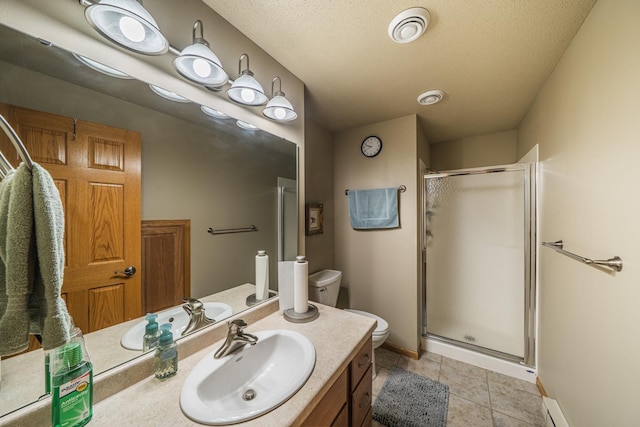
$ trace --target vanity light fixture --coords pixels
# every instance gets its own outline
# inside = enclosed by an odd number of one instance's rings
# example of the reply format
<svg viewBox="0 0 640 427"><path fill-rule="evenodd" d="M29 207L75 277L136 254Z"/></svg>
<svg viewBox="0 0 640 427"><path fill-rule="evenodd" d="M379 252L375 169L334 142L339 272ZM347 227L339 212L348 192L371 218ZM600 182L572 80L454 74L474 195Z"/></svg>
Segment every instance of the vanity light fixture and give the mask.
<svg viewBox="0 0 640 427"><path fill-rule="evenodd" d="M211 108L207 106L201 105L201 110L206 114L215 118L224 119L231 117L227 114L218 110Z"/></svg>
<svg viewBox="0 0 640 427"><path fill-rule="evenodd" d="M103 36L121 47L137 53L148 55L161 55L167 52L169 48L169 43L160 30L156 22L149 12L137 0L100 0L89 5L85 10L85 16L90 25ZM87 5L87 0L79 0L81 4Z"/></svg>
<svg viewBox="0 0 640 427"><path fill-rule="evenodd" d="M155 93L160 96L166 99L171 101L185 103L189 103L190 100L180 95L173 92L152 84L149 84L150 89Z"/></svg>
<svg viewBox="0 0 640 427"><path fill-rule="evenodd" d="M210 44L203 38L203 26L201 21L199 19L194 23L192 36L193 44L187 47L174 59L173 64L178 73L192 82L215 88L222 86L228 81L228 75L222 67L221 63L217 56L209 48ZM199 28L199 36L196 35Z"/></svg>
<svg viewBox="0 0 640 427"><path fill-rule="evenodd" d="M264 90L258 81L253 77L254 75L249 68L249 57L245 52L240 56L238 70L239 68L239 75L238 77L227 91L227 94L230 99L235 102L243 105L254 106L263 105L268 99L264 92ZM247 67L241 71L242 58L246 58Z"/></svg>
<svg viewBox="0 0 640 427"><path fill-rule="evenodd" d="M285 93L281 89L281 79L277 76L272 80L271 91L272 97L263 111L263 115L270 119L278 121L291 121L297 119L297 114L294 110L290 101L285 97ZM279 89L274 92L274 86L277 80Z"/></svg>
<svg viewBox="0 0 640 427"><path fill-rule="evenodd" d="M444 97L444 91L435 89L437 90L431 90L420 94L417 98L418 103L422 105L432 105L437 103L441 101Z"/></svg>
<svg viewBox="0 0 640 427"><path fill-rule="evenodd" d="M257 126L241 120L237 120L236 123L238 127L248 130L254 130L258 129Z"/></svg>
<svg viewBox="0 0 640 427"><path fill-rule="evenodd" d="M90 59L81 55L74 53L72 53L75 58L80 62L86 66L92 69L108 76L113 77L124 79L134 79L127 74L116 69L105 65L96 61Z"/></svg>

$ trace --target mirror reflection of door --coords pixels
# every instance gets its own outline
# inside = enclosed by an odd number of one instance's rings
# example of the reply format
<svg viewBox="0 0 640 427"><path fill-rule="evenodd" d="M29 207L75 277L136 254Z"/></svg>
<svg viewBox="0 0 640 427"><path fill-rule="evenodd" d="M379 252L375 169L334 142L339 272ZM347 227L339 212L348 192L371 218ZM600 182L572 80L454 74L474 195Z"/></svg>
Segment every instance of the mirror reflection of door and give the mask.
<svg viewBox="0 0 640 427"><path fill-rule="evenodd" d="M15 129L32 158L51 174L60 193L65 213L65 267L62 294L75 323L86 334L142 315L141 278L127 267L140 268L141 255L141 137L139 133L43 112L8 105L0 103L0 112ZM19 158L9 141L2 139L0 147L10 161L17 167Z"/></svg>

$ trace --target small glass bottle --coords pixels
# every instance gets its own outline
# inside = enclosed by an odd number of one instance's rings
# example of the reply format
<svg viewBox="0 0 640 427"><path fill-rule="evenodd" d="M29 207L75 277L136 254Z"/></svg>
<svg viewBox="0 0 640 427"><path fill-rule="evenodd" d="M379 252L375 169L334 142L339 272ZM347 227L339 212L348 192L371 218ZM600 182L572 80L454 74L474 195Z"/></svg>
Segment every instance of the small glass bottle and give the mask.
<svg viewBox="0 0 640 427"><path fill-rule="evenodd" d="M173 339L172 326L170 323L165 323L160 326L160 335L157 348L156 346L154 365L156 379L157 378L163 379L175 375L178 369L178 360L177 345Z"/></svg>
<svg viewBox="0 0 640 427"><path fill-rule="evenodd" d="M143 352L153 349L157 347L160 334L156 320L158 314L147 313L146 318L148 323L145 327L145 333L143 339Z"/></svg>

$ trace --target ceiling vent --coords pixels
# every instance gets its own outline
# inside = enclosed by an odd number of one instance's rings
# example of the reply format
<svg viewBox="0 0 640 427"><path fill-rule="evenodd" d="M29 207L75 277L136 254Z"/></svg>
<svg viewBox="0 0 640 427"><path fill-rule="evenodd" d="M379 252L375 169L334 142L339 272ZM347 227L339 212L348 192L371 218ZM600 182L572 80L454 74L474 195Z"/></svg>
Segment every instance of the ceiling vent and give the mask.
<svg viewBox="0 0 640 427"><path fill-rule="evenodd" d="M397 43L408 43L413 41L420 37L426 30L430 21L430 14L426 9L417 7L408 9L398 14L390 23L388 29L388 33L391 39Z"/></svg>
<svg viewBox="0 0 640 427"><path fill-rule="evenodd" d="M444 92L441 90L432 90L425 92L418 96L417 100L419 104L424 105L432 105L437 103L441 101L444 96Z"/></svg>

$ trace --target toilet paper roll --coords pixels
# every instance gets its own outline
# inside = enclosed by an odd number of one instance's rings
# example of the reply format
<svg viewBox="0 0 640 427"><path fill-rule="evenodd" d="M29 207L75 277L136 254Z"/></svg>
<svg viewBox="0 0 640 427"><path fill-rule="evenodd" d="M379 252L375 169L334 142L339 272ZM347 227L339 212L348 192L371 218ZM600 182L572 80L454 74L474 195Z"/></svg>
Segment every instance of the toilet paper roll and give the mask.
<svg viewBox="0 0 640 427"><path fill-rule="evenodd" d="M265 250L259 250L255 258L255 274L256 296L257 301L268 299L269 279L269 258Z"/></svg>
<svg viewBox="0 0 640 427"><path fill-rule="evenodd" d="M298 256L295 264L294 265L294 312L301 314L308 312L308 263L304 256Z"/></svg>

